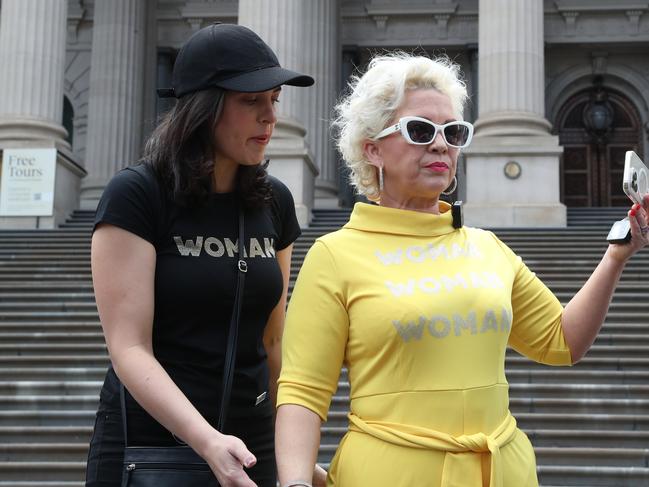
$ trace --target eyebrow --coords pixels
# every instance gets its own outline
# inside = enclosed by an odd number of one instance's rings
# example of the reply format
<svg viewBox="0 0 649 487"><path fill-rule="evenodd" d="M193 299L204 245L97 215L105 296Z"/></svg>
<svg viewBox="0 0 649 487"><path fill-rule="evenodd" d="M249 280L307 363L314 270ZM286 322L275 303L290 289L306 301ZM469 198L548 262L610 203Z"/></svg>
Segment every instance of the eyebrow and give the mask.
<svg viewBox="0 0 649 487"><path fill-rule="evenodd" d="M452 119L447 119L440 125L448 124L446 123L455 122L459 120L454 118ZM421 115L414 115L420 118L424 118L424 119L432 121L429 117Z"/></svg>

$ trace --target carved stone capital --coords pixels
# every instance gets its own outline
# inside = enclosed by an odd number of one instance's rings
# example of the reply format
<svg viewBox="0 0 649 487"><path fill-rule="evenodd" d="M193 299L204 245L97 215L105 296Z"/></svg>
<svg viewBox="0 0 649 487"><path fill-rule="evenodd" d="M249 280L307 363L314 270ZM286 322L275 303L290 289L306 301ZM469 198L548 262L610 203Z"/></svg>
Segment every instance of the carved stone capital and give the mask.
<svg viewBox="0 0 649 487"><path fill-rule="evenodd" d="M639 31L639 24L640 18L644 12L643 10L626 10L626 14L629 20L631 26L630 30L630 34L633 35L637 34Z"/></svg>
<svg viewBox="0 0 649 487"><path fill-rule="evenodd" d="M77 39L78 31L79 26L85 15L86 10L83 6L82 0L71 0L68 4L68 11L67 22L68 38L71 42L76 43Z"/></svg>
<svg viewBox="0 0 649 487"><path fill-rule="evenodd" d="M579 12L573 11L563 11L561 13L566 23L566 28L567 34L571 36L575 35L576 29L576 22L578 15L579 17Z"/></svg>
<svg viewBox="0 0 649 487"><path fill-rule="evenodd" d="M428 2L428 4L411 3L406 1L400 2L396 2L388 0L371 0L366 2L365 7L366 12L371 16L379 15L402 16L416 16L425 15L452 14L456 12L458 8L458 1L452 0L436 3Z"/></svg>
<svg viewBox="0 0 649 487"><path fill-rule="evenodd" d="M187 18L185 19L186 21L189 25L192 32L194 32L198 31L202 27L203 19L201 18L195 17L191 17L193 18Z"/></svg>
<svg viewBox="0 0 649 487"><path fill-rule="evenodd" d="M436 21L438 30L438 37L445 40L448 36L448 22L451 16L450 14L435 14L434 17Z"/></svg>
<svg viewBox="0 0 649 487"><path fill-rule="evenodd" d="M236 2L232 0L204 0L202 1L187 1L180 11L181 16L190 26L193 32L200 29L204 25L210 22L219 21L236 23L238 15L238 7Z"/></svg>
<svg viewBox="0 0 649 487"><path fill-rule="evenodd" d="M373 15L372 18L376 24L378 30L383 31L385 31L387 22L389 17L386 15Z"/></svg>

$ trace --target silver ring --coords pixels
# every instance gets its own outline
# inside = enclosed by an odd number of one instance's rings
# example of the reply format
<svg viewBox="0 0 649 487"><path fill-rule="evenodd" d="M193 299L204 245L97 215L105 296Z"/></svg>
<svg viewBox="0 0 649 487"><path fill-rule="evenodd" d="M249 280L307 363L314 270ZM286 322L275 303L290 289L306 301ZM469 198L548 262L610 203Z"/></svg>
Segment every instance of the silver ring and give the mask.
<svg viewBox="0 0 649 487"><path fill-rule="evenodd" d="M640 231L643 236L647 235L647 234L649 231L649 226L645 226L640 228Z"/></svg>

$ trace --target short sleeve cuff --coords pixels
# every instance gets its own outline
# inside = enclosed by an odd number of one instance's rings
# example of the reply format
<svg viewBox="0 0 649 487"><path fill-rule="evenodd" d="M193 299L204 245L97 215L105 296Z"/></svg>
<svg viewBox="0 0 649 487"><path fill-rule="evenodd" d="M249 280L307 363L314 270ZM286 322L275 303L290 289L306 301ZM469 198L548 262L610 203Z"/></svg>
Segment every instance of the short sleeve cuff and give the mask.
<svg viewBox="0 0 649 487"><path fill-rule="evenodd" d="M309 387L302 384L283 381L279 383L277 402L277 407L283 404L294 404L302 406L312 411L320 417L324 423L327 419L327 413L331 402L332 392L330 391Z"/></svg>

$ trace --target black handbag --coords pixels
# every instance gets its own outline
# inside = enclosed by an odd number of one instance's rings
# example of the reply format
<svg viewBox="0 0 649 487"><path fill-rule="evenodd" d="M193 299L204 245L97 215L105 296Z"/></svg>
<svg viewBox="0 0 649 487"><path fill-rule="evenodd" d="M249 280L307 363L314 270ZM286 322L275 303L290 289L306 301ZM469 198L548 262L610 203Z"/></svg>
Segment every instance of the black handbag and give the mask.
<svg viewBox="0 0 649 487"><path fill-rule="evenodd" d="M128 446L127 424L124 386L120 385L120 394L125 445L121 487L216 487L220 485L206 461L188 446L156 447L142 447ZM223 391L217 427L219 431L223 431L232 386L238 330L238 325L241 309L247 264L243 257L244 223L244 211L240 208L239 215L238 260L238 277L233 309L229 330L223 376Z"/></svg>

